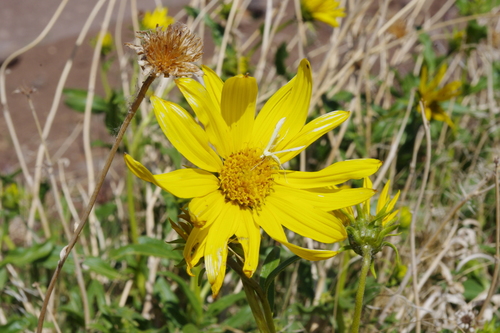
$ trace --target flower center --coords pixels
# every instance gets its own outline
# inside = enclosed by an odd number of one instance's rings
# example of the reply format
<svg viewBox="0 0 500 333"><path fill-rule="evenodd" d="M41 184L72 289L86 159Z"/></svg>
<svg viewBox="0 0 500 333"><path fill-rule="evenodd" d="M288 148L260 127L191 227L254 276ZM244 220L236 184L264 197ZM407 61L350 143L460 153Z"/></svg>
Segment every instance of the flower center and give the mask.
<svg viewBox="0 0 500 333"><path fill-rule="evenodd" d="M270 192L273 182L272 174L276 167L276 162L270 158L261 158L261 153L254 149L247 148L238 152L231 154L225 161L219 176L222 191L226 198L242 206L253 208L259 206Z"/></svg>

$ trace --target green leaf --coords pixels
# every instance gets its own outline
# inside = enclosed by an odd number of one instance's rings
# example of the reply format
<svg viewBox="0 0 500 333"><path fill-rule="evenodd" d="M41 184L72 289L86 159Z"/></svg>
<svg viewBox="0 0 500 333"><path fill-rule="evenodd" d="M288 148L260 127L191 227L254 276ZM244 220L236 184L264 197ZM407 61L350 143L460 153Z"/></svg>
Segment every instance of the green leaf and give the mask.
<svg viewBox="0 0 500 333"><path fill-rule="evenodd" d="M240 328L246 324L253 320L253 317L251 309L248 305L243 307L242 307L240 311L223 322L223 324L229 326L229 327Z"/></svg>
<svg viewBox="0 0 500 333"><path fill-rule="evenodd" d="M63 93L65 97L64 103L69 107L74 110L78 112L84 112L85 108L87 95L87 91L82 89L63 88ZM105 99L100 96L94 95L91 112L96 113L101 113L105 112L108 108L108 104Z"/></svg>
<svg viewBox="0 0 500 333"><path fill-rule="evenodd" d="M473 299L479 295L479 294L485 290L484 286L480 284L480 282L475 279L468 278L463 284L464 288L464 296L467 301L469 301Z"/></svg>
<svg viewBox="0 0 500 333"><path fill-rule="evenodd" d="M268 254L263 264L260 276L260 283L261 287L265 285L268 277L275 268L278 267L280 260L280 247L274 247ZM271 309L274 309L275 294L274 292L275 288L274 284L274 280L273 278L269 285L269 289L264 289Z"/></svg>
<svg viewBox="0 0 500 333"><path fill-rule="evenodd" d="M271 284L277 276L280 273L284 270L290 265L294 263L299 260L301 258L295 255L294 255L283 262L272 271L267 278L264 285L264 291L267 291Z"/></svg>
<svg viewBox="0 0 500 333"><path fill-rule="evenodd" d="M166 303L169 302L178 304L179 300L175 293L171 290L170 286L163 277L158 277L154 285L154 290L153 288L154 293L159 295L160 298L162 303Z"/></svg>
<svg viewBox="0 0 500 333"><path fill-rule="evenodd" d="M261 286L265 286L264 285L271 272L277 268L280 262L280 251L281 251L280 247L273 247L267 256L264 262L261 270L260 277Z"/></svg>
<svg viewBox="0 0 500 333"><path fill-rule="evenodd" d="M6 283L8 279L7 270L3 268L1 269L0 270L0 291L3 290Z"/></svg>
<svg viewBox="0 0 500 333"><path fill-rule="evenodd" d="M208 306L207 315L207 317L217 316L219 314L224 310L232 305L238 301L241 300L245 299L245 293L242 291L237 294L230 294L221 298L217 300L213 303Z"/></svg>
<svg viewBox="0 0 500 333"><path fill-rule="evenodd" d="M0 268L4 266L9 263L15 266L20 267L31 263L37 260L47 257L51 252L54 246L49 240L47 242L34 245L28 248L17 248L12 251L8 252L3 261L0 262Z"/></svg>
<svg viewBox="0 0 500 333"><path fill-rule="evenodd" d="M184 279L172 272L168 271L158 273L166 276L175 281L179 286L188 299L188 300L196 314L197 318L202 318L203 312L202 305L197 295L196 296L190 288L188 284L184 280Z"/></svg>
<svg viewBox="0 0 500 333"><path fill-rule="evenodd" d="M111 250L109 255L111 259L117 260L118 259L128 255L134 255L151 256L163 258L167 259L178 260L182 259L182 255L178 251L174 251L172 246L166 243L162 240L157 239L144 236L140 236L138 244L132 244L121 247L117 249Z"/></svg>
<svg viewBox="0 0 500 333"><path fill-rule="evenodd" d="M487 26L480 25L477 21L478 20L472 20L474 21L469 21L466 30L466 43L469 44L476 44L480 43L482 39L486 39L487 37Z"/></svg>
<svg viewBox="0 0 500 333"><path fill-rule="evenodd" d="M41 265L45 268L50 269L56 269L57 266L60 259L60 254L64 246L60 245L56 246L54 246L51 252L47 258L45 259ZM65 264L63 266L62 271L73 276L75 268L74 262L73 255L70 255L66 260Z"/></svg>
<svg viewBox="0 0 500 333"><path fill-rule="evenodd" d="M90 271L92 271L105 277L111 280L116 280L125 278L124 276L116 270L112 268L109 264L102 259L97 257L91 257L84 260L83 264L89 267Z"/></svg>
<svg viewBox="0 0 500 333"><path fill-rule="evenodd" d="M25 317L17 318L9 318L9 320L6 325L1 325L0 328L0 332L5 333L15 333L22 332L31 331L30 328L32 329L36 328L35 324L36 320L36 318L31 315L26 315L30 317L29 318ZM45 328L49 325L44 325Z"/></svg>
<svg viewBox="0 0 500 333"><path fill-rule="evenodd" d="M284 41L278 48L275 55L275 63L276 69L278 74L286 77L287 75L286 65L285 62L289 55L289 54L286 48L288 46L287 45Z"/></svg>
<svg viewBox="0 0 500 333"><path fill-rule="evenodd" d="M419 35L419 39L423 46L424 46L423 55L429 71L429 73L433 73L435 70L437 64L436 63L436 55L434 51L433 44L432 40L428 34L423 33Z"/></svg>
<svg viewBox="0 0 500 333"><path fill-rule="evenodd" d="M182 327L182 332L185 333L198 333L200 331L196 325L190 323Z"/></svg>

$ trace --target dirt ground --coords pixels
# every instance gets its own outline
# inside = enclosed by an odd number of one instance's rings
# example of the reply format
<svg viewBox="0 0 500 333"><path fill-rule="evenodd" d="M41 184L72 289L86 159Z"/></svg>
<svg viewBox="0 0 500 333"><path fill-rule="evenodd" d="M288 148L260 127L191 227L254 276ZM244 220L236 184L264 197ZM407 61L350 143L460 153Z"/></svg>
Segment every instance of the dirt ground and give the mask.
<svg viewBox="0 0 500 333"><path fill-rule="evenodd" d="M40 141L33 116L25 96L13 92L23 86L37 89L32 98L38 119L43 127L52 104L57 85L66 61L72 53L76 39L90 13L97 1L80 1L70 0L48 35L37 46L18 57L8 66L5 84L8 105L18 139L31 172L34 172L34 162ZM34 1L30 0L2 0L2 8L0 12L0 62L2 62L13 52L33 41L45 27L61 2L57 0ZM47 143L52 156L67 159L70 164L68 168L69 176L82 176L86 174L81 127L84 115L68 108L61 99ZM98 33L107 5L106 1L92 25L85 41L77 51L72 69L64 87L87 89L93 49L89 41ZM19 169L19 161L13 148L12 139L7 127L3 112L0 121L0 175L9 174ZM101 140L105 142L112 142L112 138L105 129L101 115L92 115L92 140ZM122 35L124 42L133 42L134 35L130 18L130 5L128 1ZM189 1L166 1L171 15L175 15ZM153 10L156 6L155 0L137 1L139 11ZM115 2L110 30L114 32L120 0ZM95 162L98 167L105 153L96 150ZM98 77L96 93L100 94L102 90ZM110 73L110 79L120 77L115 73ZM118 82L111 81L111 85L118 87ZM126 48L126 52L134 52Z"/></svg>

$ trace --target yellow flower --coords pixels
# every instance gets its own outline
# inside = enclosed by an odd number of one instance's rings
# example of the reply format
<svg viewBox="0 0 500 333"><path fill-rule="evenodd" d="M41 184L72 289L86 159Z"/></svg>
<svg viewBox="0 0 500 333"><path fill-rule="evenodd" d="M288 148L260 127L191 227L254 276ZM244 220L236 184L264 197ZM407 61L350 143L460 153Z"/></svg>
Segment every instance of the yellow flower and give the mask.
<svg viewBox="0 0 500 333"><path fill-rule="evenodd" d="M428 72L427 67L423 66L420 79L419 90L420 96L425 106L425 115L428 120L434 119L440 121L446 122L449 126L453 128L455 127L452 121L440 105L439 102L445 101L450 99L453 97L460 95L461 91L460 92L461 82L459 81L454 81L445 85L444 87L438 88L447 70L447 65L443 64L439 69L435 77L428 83ZM421 108L419 104L419 112L421 112Z"/></svg>
<svg viewBox="0 0 500 333"><path fill-rule="evenodd" d="M184 252L188 273L204 256L207 276L216 297L225 276L228 242L234 235L243 248L244 256L243 272L250 277L257 270L261 237L260 228L300 257L310 260L321 260L334 256L337 252L308 249L289 243L284 228L301 235L323 243L333 243L347 238L343 223L327 211L353 205L367 200L375 192L370 189L326 189L332 185L342 183L353 178L361 178L376 172L382 162L374 159L351 160L337 163L317 172L285 171L282 165L297 155L313 142L348 118L350 112L336 111L325 114L306 124L312 88L312 74L309 62L304 59L299 67L297 76L272 96L255 118L258 89L255 78L245 75L238 75L223 82L209 67L203 67L205 86L190 78L177 79L176 83L202 125L179 105L156 97L151 98L157 119L163 132L180 153L196 167L177 170L166 174L154 175L140 163L127 154L125 158L126 164L135 175L181 198L193 198L189 204L190 220L194 226L187 239Z"/></svg>
<svg viewBox="0 0 500 333"><path fill-rule="evenodd" d="M165 30L170 24L174 23L174 18L168 16L168 7L158 7L152 12L146 11L143 18L141 22L143 29L155 30L157 26L162 27L162 30Z"/></svg>
<svg viewBox="0 0 500 333"><path fill-rule="evenodd" d="M333 27L338 27L339 25L337 18L346 16L344 8L338 8L340 2L332 0L301 0L302 11L303 17L305 21L312 21L314 20L321 21Z"/></svg>
<svg viewBox="0 0 500 333"><path fill-rule="evenodd" d="M136 51L139 57L139 64L141 68L151 74L158 76L162 74L166 77L173 76L190 76L194 74L202 75L203 73L197 66L191 63L200 59L203 53L203 44L201 39L195 35L191 33L187 26L180 22L176 22L163 31L159 26L155 30L139 31L138 33L141 40L141 45L125 44Z"/></svg>
<svg viewBox="0 0 500 333"><path fill-rule="evenodd" d="M106 32L103 38L101 50L101 54L104 56L111 52L113 48L114 43L113 38L110 32ZM99 35L98 35L92 39L91 42L92 47L96 46Z"/></svg>

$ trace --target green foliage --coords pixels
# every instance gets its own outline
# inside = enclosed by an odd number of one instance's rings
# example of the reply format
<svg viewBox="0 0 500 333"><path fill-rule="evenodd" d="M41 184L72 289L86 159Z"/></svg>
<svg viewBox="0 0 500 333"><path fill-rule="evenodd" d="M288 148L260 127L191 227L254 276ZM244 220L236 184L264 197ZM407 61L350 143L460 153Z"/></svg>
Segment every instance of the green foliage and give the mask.
<svg viewBox="0 0 500 333"><path fill-rule="evenodd" d="M96 94L94 95L92 103L91 112L95 114L99 114L104 113L105 117L105 124L110 134L114 135L117 130L117 128L122 122L126 113L126 104L122 92L112 91L110 96L106 98L101 97ZM82 89L74 89L66 88L62 91L65 97L64 101L67 106L76 111L82 113L85 111L87 96L87 91Z"/></svg>
<svg viewBox="0 0 500 333"><path fill-rule="evenodd" d="M278 48L275 55L275 62L276 70L278 75L281 75L289 79L291 78L291 74L287 71L286 60L289 56L289 54L287 50L287 45L286 43L282 43Z"/></svg>
<svg viewBox="0 0 500 333"><path fill-rule="evenodd" d="M457 0L456 5L459 10L461 15L473 15L485 13L489 12L495 7L500 5L500 0Z"/></svg>

